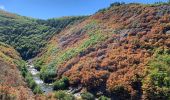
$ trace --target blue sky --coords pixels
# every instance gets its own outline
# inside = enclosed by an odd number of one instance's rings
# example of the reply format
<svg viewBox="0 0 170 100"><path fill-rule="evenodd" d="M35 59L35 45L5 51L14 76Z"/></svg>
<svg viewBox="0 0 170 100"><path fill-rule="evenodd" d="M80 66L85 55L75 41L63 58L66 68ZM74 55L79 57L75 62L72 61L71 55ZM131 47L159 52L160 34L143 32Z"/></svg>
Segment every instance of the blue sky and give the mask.
<svg viewBox="0 0 170 100"><path fill-rule="evenodd" d="M3 9L9 12L17 13L17 14L25 16L29 16L29 17L45 19L56 17L68 16L85 15L89 15L94 13L100 9L103 8L107 7L112 3L118 1L122 1L127 3L134 2L147 3L151 3L161 1L168 1L166 0L0 0L0 9Z"/></svg>

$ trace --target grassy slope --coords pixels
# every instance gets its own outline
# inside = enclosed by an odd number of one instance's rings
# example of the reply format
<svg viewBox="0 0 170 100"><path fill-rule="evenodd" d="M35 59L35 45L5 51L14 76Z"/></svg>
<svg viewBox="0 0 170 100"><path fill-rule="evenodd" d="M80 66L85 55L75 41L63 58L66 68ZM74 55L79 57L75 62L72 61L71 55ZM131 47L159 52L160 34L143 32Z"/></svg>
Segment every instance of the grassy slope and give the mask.
<svg viewBox="0 0 170 100"><path fill-rule="evenodd" d="M41 77L47 82L56 80L56 77L59 78L66 75L69 79L71 85L77 86L81 84L83 88L94 93L94 94L98 95L99 91L103 94L109 96L113 98L116 97L119 99L139 99L142 97L149 98L147 90L145 91L142 85L147 85L141 82L145 76L145 69L148 70L146 66L149 60L153 55L155 50L159 48L165 48L169 49L169 35L167 31L170 29L169 18L169 13L170 5L159 5L155 6L151 5L129 4L125 5L113 6L107 9L102 10L84 21L76 25L71 27L64 30L58 35L54 36L40 55L36 59L36 65L41 71ZM144 91L146 92L142 95L143 90Z"/></svg>

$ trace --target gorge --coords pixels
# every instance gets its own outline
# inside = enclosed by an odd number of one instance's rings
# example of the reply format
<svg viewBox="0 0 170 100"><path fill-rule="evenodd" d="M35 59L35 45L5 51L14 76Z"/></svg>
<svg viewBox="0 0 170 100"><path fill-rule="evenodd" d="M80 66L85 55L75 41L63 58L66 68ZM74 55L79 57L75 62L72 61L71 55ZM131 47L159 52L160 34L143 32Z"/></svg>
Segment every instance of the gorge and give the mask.
<svg viewBox="0 0 170 100"><path fill-rule="evenodd" d="M131 3L127 4L118 2L115 2L107 8L99 10L95 14L88 16L77 16L48 19L49 20L36 19L22 16L4 11L0 11L0 100L78 100L147 100L169 100L170 96L170 31L170 4L166 2L160 2L153 4L149 4Z"/></svg>

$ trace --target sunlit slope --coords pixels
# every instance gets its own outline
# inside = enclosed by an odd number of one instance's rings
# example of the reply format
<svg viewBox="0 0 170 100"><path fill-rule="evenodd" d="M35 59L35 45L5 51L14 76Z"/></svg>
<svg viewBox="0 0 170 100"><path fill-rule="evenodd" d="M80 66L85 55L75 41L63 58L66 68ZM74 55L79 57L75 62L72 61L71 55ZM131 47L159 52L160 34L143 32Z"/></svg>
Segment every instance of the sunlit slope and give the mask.
<svg viewBox="0 0 170 100"><path fill-rule="evenodd" d="M53 82L63 77L63 76L68 77L70 86L78 87L82 87L82 91L88 91L98 96L105 95L112 98L123 99L134 99L134 100L143 98L144 99L168 99L169 97L170 84L168 82L170 75L169 71L162 71L157 69L151 68L153 67L151 63L152 60L157 61L157 53L161 58L160 63L165 63L166 65L162 67L161 65L156 66L168 70L170 69L165 66L169 66L169 63L163 62L166 57L163 56L169 56L170 38L170 6L166 4L162 5L153 5L131 4L113 4L112 6L106 9L101 10L95 14L91 16L84 21L64 30L59 34L54 36L48 44L36 59L35 64L37 69L41 70L41 78L46 82ZM166 62L170 61L168 58ZM163 53L158 53L157 51L161 52ZM157 71L153 71L153 69Z"/></svg>

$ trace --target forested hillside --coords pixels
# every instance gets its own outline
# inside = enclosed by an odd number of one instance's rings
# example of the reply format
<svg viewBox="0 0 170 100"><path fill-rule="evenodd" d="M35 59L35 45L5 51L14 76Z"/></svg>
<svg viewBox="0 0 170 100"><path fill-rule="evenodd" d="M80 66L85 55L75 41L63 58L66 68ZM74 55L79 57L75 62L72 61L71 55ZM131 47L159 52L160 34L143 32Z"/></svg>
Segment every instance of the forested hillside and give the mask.
<svg viewBox="0 0 170 100"><path fill-rule="evenodd" d="M85 93L86 97L93 95L99 97L103 95L107 97L100 97L104 98L108 97L114 100L137 100L141 99L152 100L168 100L170 97L170 77L169 66L170 58L169 60L170 54L169 50L170 44L170 15L170 8L169 4L165 3L159 3L151 5L141 4L135 4L113 3L109 8L101 10L95 14L91 16L84 21L64 30L60 33L54 36L43 51L35 60L35 67L41 71L40 77L46 82L54 82L54 90L66 89L69 87L76 88L80 88L79 92ZM69 85L62 80L68 79Z"/></svg>
<svg viewBox="0 0 170 100"><path fill-rule="evenodd" d="M62 29L67 27L68 26L80 21L86 17L71 17L55 18L47 20L43 20L30 18L21 16L14 14L9 13L4 11L0 11L0 41L3 42L4 42L12 46L21 54L22 58L26 60L36 56L37 52L38 54L41 49L40 48L44 47L48 40L55 34L59 33Z"/></svg>

